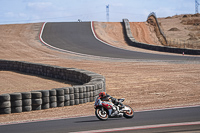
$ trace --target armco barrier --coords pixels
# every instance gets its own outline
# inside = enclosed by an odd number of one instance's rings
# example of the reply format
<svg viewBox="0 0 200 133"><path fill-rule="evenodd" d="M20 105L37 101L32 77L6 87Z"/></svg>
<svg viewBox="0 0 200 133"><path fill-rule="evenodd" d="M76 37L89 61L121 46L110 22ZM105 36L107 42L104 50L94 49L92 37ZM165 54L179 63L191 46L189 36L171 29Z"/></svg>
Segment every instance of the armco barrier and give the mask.
<svg viewBox="0 0 200 133"><path fill-rule="evenodd" d="M106 91L105 82L105 78L101 75L88 71L80 69L72 68L68 68L56 66L47 65L34 63L20 61L0 60L0 71L13 71L30 74L49 77L57 79L65 80L75 82L81 85L75 85L71 87L57 88L52 88L49 90L39 90L28 92L17 93L5 94L0 94L0 114L5 114L25 112L28 111L45 109L59 107L76 105L94 101L98 95L102 91Z"/></svg>
<svg viewBox="0 0 200 133"><path fill-rule="evenodd" d="M126 36L128 37L128 41L129 40L132 42L137 42L133 36L131 30L130 26L129 21L128 19L123 19L124 24L125 28Z"/></svg>
<svg viewBox="0 0 200 133"><path fill-rule="evenodd" d="M123 22L124 26L123 24L125 31L125 38L129 45L136 47L142 48L145 49L158 51L162 52L166 52L177 53L182 54L184 51L184 54L196 55L200 55L200 50L189 49L179 48L172 47L166 46L160 46L148 44L137 42L132 35L131 30L130 32L130 27L129 20L127 19L123 19Z"/></svg>

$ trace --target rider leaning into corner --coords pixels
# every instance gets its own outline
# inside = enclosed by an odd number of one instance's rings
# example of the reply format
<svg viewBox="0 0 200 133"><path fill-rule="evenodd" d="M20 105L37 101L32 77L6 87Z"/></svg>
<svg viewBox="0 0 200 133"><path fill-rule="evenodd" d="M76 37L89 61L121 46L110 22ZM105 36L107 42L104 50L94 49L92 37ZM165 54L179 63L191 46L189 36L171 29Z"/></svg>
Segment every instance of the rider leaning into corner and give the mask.
<svg viewBox="0 0 200 133"><path fill-rule="evenodd" d="M120 101L119 101L115 98L114 98L106 93L107 92L100 92L99 94L99 98L103 101L109 101L116 105L116 106L119 105L120 105L120 109L125 107L124 106ZM114 116L119 113L118 112L116 109L117 108L112 107L113 112L112 112L111 116Z"/></svg>

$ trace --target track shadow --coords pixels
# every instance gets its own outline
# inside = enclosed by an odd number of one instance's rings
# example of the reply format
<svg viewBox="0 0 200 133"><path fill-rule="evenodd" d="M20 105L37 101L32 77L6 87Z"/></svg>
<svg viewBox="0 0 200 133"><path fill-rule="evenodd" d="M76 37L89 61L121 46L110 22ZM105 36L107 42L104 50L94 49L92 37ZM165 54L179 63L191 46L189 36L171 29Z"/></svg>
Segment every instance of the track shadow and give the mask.
<svg viewBox="0 0 200 133"><path fill-rule="evenodd" d="M112 119L108 119L107 121L102 121L98 119L94 120L89 120L81 121L77 121L74 123L88 123L93 122L91 123L96 122L104 122L111 121L120 120L124 118L110 118Z"/></svg>

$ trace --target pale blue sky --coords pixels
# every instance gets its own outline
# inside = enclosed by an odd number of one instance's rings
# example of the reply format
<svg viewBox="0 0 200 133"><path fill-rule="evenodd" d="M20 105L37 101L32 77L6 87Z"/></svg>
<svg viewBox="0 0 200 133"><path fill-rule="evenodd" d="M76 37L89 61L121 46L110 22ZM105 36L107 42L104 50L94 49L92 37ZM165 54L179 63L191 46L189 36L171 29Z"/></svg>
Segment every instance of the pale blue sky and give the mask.
<svg viewBox="0 0 200 133"><path fill-rule="evenodd" d="M195 0L0 0L0 24L26 23L43 22L63 22L76 21L80 19L83 21L100 21L107 22L106 15L106 5L109 5L109 22L121 22L123 18L127 18L131 21L138 22L146 21L146 19L150 12L155 12L158 17L163 17L172 16L178 14L195 14Z"/></svg>

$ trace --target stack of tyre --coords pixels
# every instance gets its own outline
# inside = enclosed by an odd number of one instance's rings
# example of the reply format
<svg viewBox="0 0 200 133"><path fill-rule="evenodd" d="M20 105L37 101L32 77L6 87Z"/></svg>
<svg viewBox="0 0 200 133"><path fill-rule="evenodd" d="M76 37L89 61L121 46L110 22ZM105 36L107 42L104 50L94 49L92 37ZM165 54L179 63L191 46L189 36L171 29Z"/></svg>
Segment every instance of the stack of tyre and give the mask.
<svg viewBox="0 0 200 133"><path fill-rule="evenodd" d="M32 109L32 101L31 97L32 99L31 92L23 92L21 93L22 97L22 111L25 112L33 110Z"/></svg>
<svg viewBox="0 0 200 133"><path fill-rule="evenodd" d="M50 90L49 91L49 100L50 108L54 108L57 107L57 101L56 90L54 89Z"/></svg>
<svg viewBox="0 0 200 133"><path fill-rule="evenodd" d="M0 114L20 113L34 110L38 110L51 108L69 106L77 105L85 103L94 101L95 99L98 95L100 91L104 91L101 89L103 88L103 84L99 83L94 83L96 84L84 85L78 85L71 87L60 88L56 88L51 90L40 90L29 92L5 94L0 95Z"/></svg>
<svg viewBox="0 0 200 133"><path fill-rule="evenodd" d="M10 96L9 94L4 94L0 95L0 114L10 114L11 113L11 109Z"/></svg>
<svg viewBox="0 0 200 133"><path fill-rule="evenodd" d="M50 107L50 97L49 99L50 94L49 90L42 90L40 91L42 94L42 101L41 108L44 109L49 109Z"/></svg>
<svg viewBox="0 0 200 133"><path fill-rule="evenodd" d="M57 107L64 107L64 100L65 102L64 97L64 89L60 88L58 88L57 90L56 88L57 98Z"/></svg>
<svg viewBox="0 0 200 133"><path fill-rule="evenodd" d="M14 93L10 94L11 109L11 113L21 113L22 111L22 97L21 93Z"/></svg>
<svg viewBox="0 0 200 133"><path fill-rule="evenodd" d="M42 108L42 93L40 92L31 92L32 100L32 110L41 110Z"/></svg>

